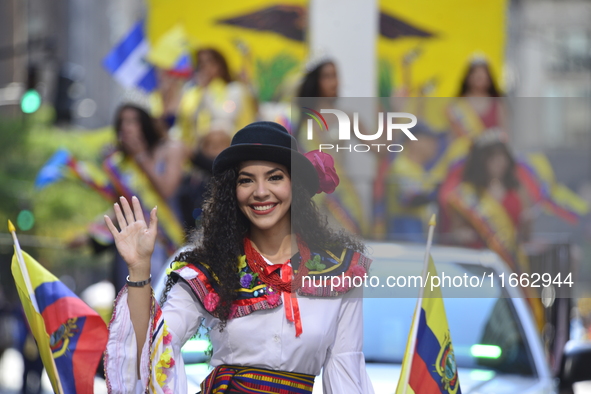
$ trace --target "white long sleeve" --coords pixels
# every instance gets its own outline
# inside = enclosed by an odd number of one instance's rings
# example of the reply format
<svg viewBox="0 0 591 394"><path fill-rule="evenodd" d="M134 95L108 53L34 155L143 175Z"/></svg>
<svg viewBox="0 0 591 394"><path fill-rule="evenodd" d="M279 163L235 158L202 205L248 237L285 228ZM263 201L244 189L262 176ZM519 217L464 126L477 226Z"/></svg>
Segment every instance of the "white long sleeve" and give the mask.
<svg viewBox="0 0 591 394"><path fill-rule="evenodd" d="M181 352L182 345L194 334L201 323L205 311L186 283L181 282L170 290L166 304L159 315L160 309L153 298L154 307L151 313L146 343L142 349L140 371L141 375L138 380L136 369L137 361L136 338L127 303L127 288L122 289L115 303L115 309L109 329L109 337L105 359L105 368L109 393L143 393L149 382L149 375L152 374L153 380L162 385L150 385L150 392L167 394L187 392L186 377Z"/></svg>
<svg viewBox="0 0 591 394"><path fill-rule="evenodd" d="M323 394L349 393L354 394L373 394L374 390L365 368L365 361L363 351L363 310L362 289L357 288L346 294L343 298L338 319L334 344L328 349L326 358L323 368Z"/></svg>

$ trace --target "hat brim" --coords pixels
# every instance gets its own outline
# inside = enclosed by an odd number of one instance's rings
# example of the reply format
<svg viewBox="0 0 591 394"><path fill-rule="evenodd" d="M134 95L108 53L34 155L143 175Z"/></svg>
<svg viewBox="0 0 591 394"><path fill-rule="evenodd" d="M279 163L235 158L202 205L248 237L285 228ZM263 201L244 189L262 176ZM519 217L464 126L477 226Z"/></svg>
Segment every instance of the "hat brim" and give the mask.
<svg viewBox="0 0 591 394"><path fill-rule="evenodd" d="M296 177L300 179L306 189L312 197L317 191L319 187L319 182L318 175L314 166L305 156L295 150L279 146L272 145L244 144L239 144L228 147L217 156L213 165L213 172L214 176L244 161L257 160L267 161L281 164L285 166L290 170L292 178Z"/></svg>

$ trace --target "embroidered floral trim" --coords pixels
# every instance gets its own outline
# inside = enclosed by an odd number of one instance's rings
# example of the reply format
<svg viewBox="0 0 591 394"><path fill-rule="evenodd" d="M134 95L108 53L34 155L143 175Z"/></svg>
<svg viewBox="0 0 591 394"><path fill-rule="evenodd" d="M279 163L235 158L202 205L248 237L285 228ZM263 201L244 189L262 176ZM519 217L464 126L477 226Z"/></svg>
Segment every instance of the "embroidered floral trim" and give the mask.
<svg viewBox="0 0 591 394"><path fill-rule="evenodd" d="M339 282L339 286L331 287L326 286L326 277L321 276L317 278L311 276L310 280L305 281L304 285L299 289L298 294L304 295L323 296L336 296L348 292L353 286L354 278L363 278L366 274L371 261L366 257L358 253L355 253L352 258L350 267L340 275L341 279ZM310 264L316 264L314 261ZM311 259L307 264L311 262Z"/></svg>
<svg viewBox="0 0 591 394"><path fill-rule="evenodd" d="M240 281L240 285L244 288L245 288L249 289L253 279L253 275L252 275L248 273L242 273Z"/></svg>
<svg viewBox="0 0 591 394"><path fill-rule="evenodd" d="M313 257L304 264L317 269L311 276L311 280L304 281L304 286L299 289L297 293L303 296L334 297L345 293L351 289L348 285L333 290L322 281L322 275L328 276L335 275L347 277L363 277L371 264L371 260L359 253L344 248L340 259L330 252L326 251L328 256L324 257L318 253L312 253ZM255 311L275 308L283 304L282 299L279 293L265 283L261 281L257 273L251 271L246 261L246 257L242 255L237 258L237 272L241 287L237 292L237 299L232 303L229 319L238 318L249 314ZM210 278L203 272L209 272L207 265L200 263L196 266L183 264L174 273L187 282L195 294L202 302L206 310L216 317L215 311L219 302L219 297L210 283ZM186 274L182 274L186 269L196 273L198 276Z"/></svg>
<svg viewBox="0 0 591 394"><path fill-rule="evenodd" d="M174 394L168 385L170 383L169 374L173 371L169 371L175 366L175 361L171 353L172 353L170 348L167 348L160 356L155 368L157 383L162 389L165 394ZM164 327L164 333L169 335Z"/></svg>
<svg viewBox="0 0 591 394"><path fill-rule="evenodd" d="M269 288L267 298L268 303L272 306L277 306L281 298L279 293L274 291L272 288Z"/></svg>
<svg viewBox="0 0 591 394"><path fill-rule="evenodd" d="M189 264L186 262L173 262L171 265L171 267L166 269L166 275L169 276L171 272L179 269Z"/></svg>
<svg viewBox="0 0 591 394"><path fill-rule="evenodd" d="M205 309L209 311L210 312L214 311L217 307L219 303L220 298L219 297L216 293L212 292L205 297L204 302Z"/></svg>
<svg viewBox="0 0 591 394"><path fill-rule="evenodd" d="M241 272L247 265L246 260L246 256L244 255L242 255L238 257L238 272Z"/></svg>
<svg viewBox="0 0 591 394"><path fill-rule="evenodd" d="M158 361L155 367L155 371L157 383L162 389L165 394L173 394L173 392L168 385L171 383L169 378L172 371L170 371L176 364L174 359L172 356L172 352L170 346L164 350L164 351L160 356ZM162 331L163 345L170 345L172 338L172 334L168 330L166 324L163 324Z"/></svg>
<svg viewBox="0 0 591 394"><path fill-rule="evenodd" d="M325 269L326 265L321 263L322 260L320 255L316 254L312 259L308 260L305 264L307 268L311 271L321 271Z"/></svg>
<svg viewBox="0 0 591 394"><path fill-rule="evenodd" d="M259 275L258 273L253 273L250 269L247 264L245 255L241 255L238 259L238 270L240 285L242 289L251 290L257 287L261 287L261 289L256 289L253 293L254 297L264 294L264 287L266 287L264 283L258 279Z"/></svg>

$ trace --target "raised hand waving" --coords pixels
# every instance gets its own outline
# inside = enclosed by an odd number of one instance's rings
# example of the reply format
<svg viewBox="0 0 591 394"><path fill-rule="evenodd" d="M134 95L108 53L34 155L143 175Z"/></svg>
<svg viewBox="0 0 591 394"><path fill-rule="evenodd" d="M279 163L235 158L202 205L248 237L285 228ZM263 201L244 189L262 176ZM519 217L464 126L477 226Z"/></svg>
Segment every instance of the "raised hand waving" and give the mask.
<svg viewBox="0 0 591 394"><path fill-rule="evenodd" d="M132 199L133 210L129 203L125 197L120 197L121 206L117 203L114 204L115 213L120 229L119 231L110 218L106 214L104 217L106 223L114 238L117 249L127 264L130 271L145 272L150 273L150 260L155 244L157 232L157 207L153 208L150 213L150 219L149 224L145 221L143 212L138 198L134 196Z"/></svg>

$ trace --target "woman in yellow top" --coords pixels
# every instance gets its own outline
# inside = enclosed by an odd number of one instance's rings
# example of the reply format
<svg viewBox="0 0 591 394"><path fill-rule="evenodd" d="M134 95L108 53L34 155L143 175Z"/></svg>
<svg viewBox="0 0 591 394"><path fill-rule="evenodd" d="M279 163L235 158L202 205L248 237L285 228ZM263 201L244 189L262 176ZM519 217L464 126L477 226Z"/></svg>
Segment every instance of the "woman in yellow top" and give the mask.
<svg viewBox="0 0 591 394"><path fill-rule="evenodd" d="M231 137L234 131L252 122L256 116L253 101L242 84L232 79L227 62L220 52L212 48L207 48L197 51L197 69L191 85L184 92L180 102L176 121L172 131L173 137L181 141L188 150L194 150L202 137L213 131L221 131L226 133Z"/></svg>

